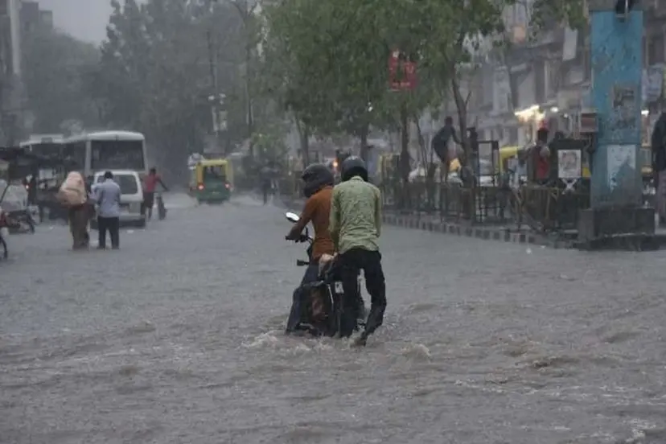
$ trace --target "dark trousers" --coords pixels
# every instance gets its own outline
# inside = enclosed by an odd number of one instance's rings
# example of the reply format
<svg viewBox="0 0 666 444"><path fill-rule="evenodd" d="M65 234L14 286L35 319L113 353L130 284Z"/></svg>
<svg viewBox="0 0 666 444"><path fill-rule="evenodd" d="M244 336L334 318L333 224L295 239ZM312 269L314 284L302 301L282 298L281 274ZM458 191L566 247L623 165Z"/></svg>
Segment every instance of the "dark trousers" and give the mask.
<svg viewBox="0 0 666 444"><path fill-rule="evenodd" d="M98 217L99 248L106 248L106 234L108 230L111 240L112 248L117 249L119 248L119 217Z"/></svg>
<svg viewBox="0 0 666 444"><path fill-rule="evenodd" d="M83 205L75 207L69 209L69 216L70 230L73 240L73 249L78 249L87 248L89 243L88 230L88 222L90 218L89 209L88 205Z"/></svg>
<svg viewBox="0 0 666 444"><path fill-rule="evenodd" d="M385 292L385 279L381 263L381 254L377 251L370 251L362 249L352 249L338 256L344 293L340 331L340 337L349 337L356 328L359 308L358 279L359 271L363 270L367 290L371 297L371 309L367 319L365 330L362 336L366 337L374 332L383 322L383 318L387 302Z"/></svg>
<svg viewBox="0 0 666 444"><path fill-rule="evenodd" d="M300 286L294 291L291 310L287 323L286 332L289 333L298 330L299 325L302 320L303 307L307 293L303 291L301 287L305 284L315 282L318 278L318 263L307 266Z"/></svg>
<svg viewBox="0 0 666 444"><path fill-rule="evenodd" d="M262 185L263 203L267 205L269 193L271 192L271 185L269 184L264 184Z"/></svg>

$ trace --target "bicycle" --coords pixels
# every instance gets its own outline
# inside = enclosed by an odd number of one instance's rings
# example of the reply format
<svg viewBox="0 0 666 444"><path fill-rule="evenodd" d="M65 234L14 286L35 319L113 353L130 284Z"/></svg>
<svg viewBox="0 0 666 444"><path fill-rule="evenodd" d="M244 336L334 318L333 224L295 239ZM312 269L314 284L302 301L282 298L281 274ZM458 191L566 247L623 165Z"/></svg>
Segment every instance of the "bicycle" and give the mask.
<svg viewBox="0 0 666 444"><path fill-rule="evenodd" d="M157 191L156 196L156 200L158 212L158 220L163 220L165 219L167 214L167 210L164 203L162 193Z"/></svg>

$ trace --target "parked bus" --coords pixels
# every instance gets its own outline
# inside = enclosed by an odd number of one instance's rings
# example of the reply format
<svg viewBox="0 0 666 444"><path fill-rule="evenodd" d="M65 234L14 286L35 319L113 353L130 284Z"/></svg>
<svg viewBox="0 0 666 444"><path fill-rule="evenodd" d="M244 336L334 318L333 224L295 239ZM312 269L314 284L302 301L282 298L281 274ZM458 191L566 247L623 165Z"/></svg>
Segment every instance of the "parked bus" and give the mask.
<svg viewBox="0 0 666 444"><path fill-rule="evenodd" d="M78 135L65 139L63 149L63 158L73 162L83 171L85 176L90 176L99 171L112 170L132 170L143 174L147 173L148 168L147 155L144 136L140 133L124 131L103 131Z"/></svg>
<svg viewBox="0 0 666 444"><path fill-rule="evenodd" d="M37 156L55 158L61 158L62 154L62 149L64 145L64 137L60 134L43 134L41 135L31 135L29 140L20 143L20 147L24 149L28 152ZM38 180L43 181L56 180L56 175L54 169L40 169Z"/></svg>
<svg viewBox="0 0 666 444"><path fill-rule="evenodd" d="M39 156L51 157L60 156L64 139L62 135L58 134L45 134L43 135L31 135L29 140L25 141L20 144L20 147L32 154Z"/></svg>

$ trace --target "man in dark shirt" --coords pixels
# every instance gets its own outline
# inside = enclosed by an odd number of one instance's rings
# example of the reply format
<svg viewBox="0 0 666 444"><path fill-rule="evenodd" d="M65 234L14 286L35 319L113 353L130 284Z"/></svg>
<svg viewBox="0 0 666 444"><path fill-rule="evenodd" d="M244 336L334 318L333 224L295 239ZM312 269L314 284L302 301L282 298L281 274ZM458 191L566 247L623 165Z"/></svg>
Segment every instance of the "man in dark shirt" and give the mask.
<svg viewBox="0 0 666 444"><path fill-rule="evenodd" d="M455 130L452 117L448 116L445 119L445 124L436 134L433 138L432 143L432 148L437 155L441 162L445 164L447 169L450 162L457 157L457 150L455 146L451 146L450 142L451 140L457 144L462 145L458 137Z"/></svg>

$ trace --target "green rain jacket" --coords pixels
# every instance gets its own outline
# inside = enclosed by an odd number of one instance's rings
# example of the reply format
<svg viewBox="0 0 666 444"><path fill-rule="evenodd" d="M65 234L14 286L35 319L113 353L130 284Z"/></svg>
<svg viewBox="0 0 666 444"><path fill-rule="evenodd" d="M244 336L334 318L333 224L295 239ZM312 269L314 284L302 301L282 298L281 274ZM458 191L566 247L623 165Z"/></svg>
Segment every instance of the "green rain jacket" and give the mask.
<svg viewBox="0 0 666 444"><path fill-rule="evenodd" d="M351 179L334 187L332 196L329 229L338 253L342 254L352 249L358 248L370 251L379 251L378 241L381 233L381 192L377 187L364 181L361 177L356 176Z"/></svg>

